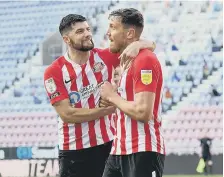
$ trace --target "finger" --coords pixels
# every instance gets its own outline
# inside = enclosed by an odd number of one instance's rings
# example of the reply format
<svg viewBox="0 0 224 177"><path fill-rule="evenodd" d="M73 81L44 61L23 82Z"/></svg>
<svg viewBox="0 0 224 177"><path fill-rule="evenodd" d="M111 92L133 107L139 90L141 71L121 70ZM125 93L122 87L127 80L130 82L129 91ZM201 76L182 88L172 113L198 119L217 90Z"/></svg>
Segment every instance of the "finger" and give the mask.
<svg viewBox="0 0 224 177"><path fill-rule="evenodd" d="M106 81L100 86L100 90L104 90L107 84L107 81Z"/></svg>
<svg viewBox="0 0 224 177"><path fill-rule="evenodd" d="M127 61L128 63L129 58L127 54L126 54L124 59L124 63L123 63L124 65Z"/></svg>
<svg viewBox="0 0 224 177"><path fill-rule="evenodd" d="M129 62L126 62L124 65L124 70L128 69L128 66Z"/></svg>
<svg viewBox="0 0 224 177"><path fill-rule="evenodd" d="M114 106L109 106L108 109L110 109L112 113L115 113L116 109Z"/></svg>
<svg viewBox="0 0 224 177"><path fill-rule="evenodd" d="M133 60L136 56L137 58L137 56L139 53L139 51L135 50L137 51L133 51L130 55L130 56Z"/></svg>
<svg viewBox="0 0 224 177"><path fill-rule="evenodd" d="M124 65L124 70L128 69L131 65L133 60L133 59L126 61L126 63Z"/></svg>
<svg viewBox="0 0 224 177"><path fill-rule="evenodd" d="M99 105L99 107L108 107L108 106L100 102Z"/></svg>
<svg viewBox="0 0 224 177"><path fill-rule="evenodd" d="M124 65L122 65L121 64L120 69L121 75L124 71Z"/></svg>
<svg viewBox="0 0 224 177"><path fill-rule="evenodd" d="M110 103L106 100L102 99L101 98L100 103L104 104L108 104Z"/></svg>
<svg viewBox="0 0 224 177"><path fill-rule="evenodd" d="M125 62L126 62L130 61L133 57L131 53L128 53L126 56Z"/></svg>
<svg viewBox="0 0 224 177"><path fill-rule="evenodd" d="M108 80L107 82L106 80L103 85L109 84Z"/></svg>
<svg viewBox="0 0 224 177"><path fill-rule="evenodd" d="M111 106L113 105L109 102L105 100L101 99L100 102L100 106L106 107Z"/></svg>
<svg viewBox="0 0 224 177"><path fill-rule="evenodd" d="M99 102L99 107L108 107L108 105L101 102Z"/></svg>
<svg viewBox="0 0 224 177"><path fill-rule="evenodd" d="M118 57L118 58L120 61L123 56L123 53Z"/></svg>
<svg viewBox="0 0 224 177"><path fill-rule="evenodd" d="M152 51L153 53L156 48L156 44L153 40L152 43Z"/></svg>
<svg viewBox="0 0 224 177"><path fill-rule="evenodd" d="M127 69L129 69L131 67L132 63L132 61L128 63L130 64L127 65Z"/></svg>
<svg viewBox="0 0 224 177"><path fill-rule="evenodd" d="M120 57L120 62L122 66L126 61L126 53L123 53L121 59Z"/></svg>
<svg viewBox="0 0 224 177"><path fill-rule="evenodd" d="M99 85L100 88L104 83L104 81L102 81Z"/></svg>

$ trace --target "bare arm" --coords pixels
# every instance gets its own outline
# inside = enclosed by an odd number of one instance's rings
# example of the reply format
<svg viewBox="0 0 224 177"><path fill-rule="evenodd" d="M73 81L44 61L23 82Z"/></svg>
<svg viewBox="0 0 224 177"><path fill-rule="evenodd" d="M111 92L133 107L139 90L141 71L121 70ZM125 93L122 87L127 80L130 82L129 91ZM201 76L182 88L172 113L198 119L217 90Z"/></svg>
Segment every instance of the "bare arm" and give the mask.
<svg viewBox="0 0 224 177"><path fill-rule="evenodd" d="M155 50L156 46L155 42L142 39L138 40L140 41L136 41L140 43L139 44L140 49L144 49L147 48L153 52Z"/></svg>
<svg viewBox="0 0 224 177"><path fill-rule="evenodd" d="M91 109L85 108L73 108L70 103L69 99L64 99L64 100L54 103L53 105L56 111L65 123L81 123L90 121L98 119L103 116L105 116L111 114L115 111L114 107L110 106L111 107L101 108L95 108Z"/></svg>
<svg viewBox="0 0 224 177"><path fill-rule="evenodd" d="M143 122L143 123L148 122L148 121L153 119L153 112L155 97L155 93L151 92L142 92L135 94L135 101L128 101L121 98L118 94L114 93L114 95L107 99L112 103L119 109L131 118L135 120Z"/></svg>
<svg viewBox="0 0 224 177"><path fill-rule="evenodd" d="M123 68L128 68L129 63L131 63L134 58L138 55L140 50L143 49L148 49L152 51L152 52L154 51L156 47L155 42L141 39L138 41L136 41L128 45L126 48L119 57L120 61L120 65L123 66L125 67Z"/></svg>
<svg viewBox="0 0 224 177"><path fill-rule="evenodd" d="M146 56L141 58L134 61L132 71L133 84L135 96L134 97L134 101L128 101L123 99L114 91L112 86L109 82L105 82L101 87L101 98L110 102L131 118L138 121L145 122L153 119L154 101L155 103L156 90L162 83L162 79L161 68L159 63L155 55L151 52ZM158 85L159 78L161 83Z"/></svg>

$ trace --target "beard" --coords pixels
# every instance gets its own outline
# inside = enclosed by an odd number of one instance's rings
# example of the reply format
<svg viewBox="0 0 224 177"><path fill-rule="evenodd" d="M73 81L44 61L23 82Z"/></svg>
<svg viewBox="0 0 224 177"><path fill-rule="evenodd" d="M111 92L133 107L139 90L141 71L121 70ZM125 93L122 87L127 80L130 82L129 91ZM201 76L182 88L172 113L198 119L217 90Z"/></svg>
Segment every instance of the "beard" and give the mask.
<svg viewBox="0 0 224 177"><path fill-rule="evenodd" d="M120 48L111 47L109 48L111 53L120 53Z"/></svg>
<svg viewBox="0 0 224 177"><path fill-rule="evenodd" d="M82 40L81 44L78 44L76 43L71 39L70 38L71 42L71 46L76 50L82 51L85 52L92 50L94 48L94 44L92 39L90 39L91 43L90 45L85 46L83 41Z"/></svg>
<svg viewBox="0 0 224 177"><path fill-rule="evenodd" d="M121 53L121 50L122 52L125 47L126 49L126 44L123 40L123 42L120 42L116 44L114 42L110 43L110 44L109 48L111 53Z"/></svg>

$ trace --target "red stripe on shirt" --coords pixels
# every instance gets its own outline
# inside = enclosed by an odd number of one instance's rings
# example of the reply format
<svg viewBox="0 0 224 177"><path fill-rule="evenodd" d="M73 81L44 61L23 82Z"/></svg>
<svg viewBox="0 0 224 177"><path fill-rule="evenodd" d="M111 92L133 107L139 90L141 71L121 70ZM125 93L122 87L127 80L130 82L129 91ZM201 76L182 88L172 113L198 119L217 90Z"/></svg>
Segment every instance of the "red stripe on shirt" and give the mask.
<svg viewBox="0 0 224 177"><path fill-rule="evenodd" d="M121 117L120 121L121 129L121 137L120 141L121 145L121 154L126 154L126 133L125 120L125 116L123 112L121 112Z"/></svg>
<svg viewBox="0 0 224 177"><path fill-rule="evenodd" d="M76 144L76 149L81 149L83 148L82 135L82 129L81 124L74 124L75 130L74 134L75 132ZM72 65L72 64L69 63L67 66L66 64L69 75L71 80L72 79L71 89L72 91L76 91L78 90L76 81L76 77L77 77L74 69ZM79 102L75 104L75 108L82 108L81 102Z"/></svg>
<svg viewBox="0 0 224 177"><path fill-rule="evenodd" d="M106 129L106 125L104 117L100 117L100 127L102 138L104 142L108 142L109 140L109 136ZM94 72L95 77L97 81L97 84L99 84L103 82L103 77L101 72L100 71L98 72ZM96 61L94 63L94 58L92 58L91 57L90 64L93 69L94 65L95 64L99 63ZM104 67L106 67L105 65Z"/></svg>
<svg viewBox="0 0 224 177"><path fill-rule="evenodd" d="M96 135L94 126L95 124L95 120L91 121L88 122L89 130L88 134L89 134L90 145L92 146L96 146L97 144ZM89 83L85 69L86 68L86 64L84 65L82 65L82 73L83 87L85 87L89 85L91 83ZM88 100L89 108L95 108L95 105L94 98L93 94L91 94ZM92 57L93 57L92 54L90 58ZM90 63L91 63L91 59L90 59Z"/></svg>
<svg viewBox="0 0 224 177"><path fill-rule="evenodd" d="M154 121L154 126L156 138L157 144L157 152L161 153L161 147L160 138L159 123L156 118Z"/></svg>

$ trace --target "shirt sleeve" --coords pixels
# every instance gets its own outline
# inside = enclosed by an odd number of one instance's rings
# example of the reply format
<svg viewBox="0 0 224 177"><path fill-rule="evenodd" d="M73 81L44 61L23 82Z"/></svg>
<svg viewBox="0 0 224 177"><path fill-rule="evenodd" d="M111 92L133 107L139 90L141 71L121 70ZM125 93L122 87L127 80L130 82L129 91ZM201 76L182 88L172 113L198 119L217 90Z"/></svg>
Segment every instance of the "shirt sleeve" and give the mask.
<svg viewBox="0 0 224 177"><path fill-rule="evenodd" d="M69 98L68 93L65 87L63 80L62 74L59 69L60 68L55 68L51 66L48 68L47 68L44 74L44 85L48 96L52 105L57 102L65 99Z"/></svg>
<svg viewBox="0 0 224 177"><path fill-rule="evenodd" d="M134 62L133 69L133 73L134 87L135 93L144 92L144 91L153 92L155 93L157 88L158 81L160 73L160 71L158 65L159 63L155 55L148 55L141 58L137 58Z"/></svg>
<svg viewBox="0 0 224 177"><path fill-rule="evenodd" d="M119 54L117 53L111 53L109 49L110 48L105 48L107 49L97 49L101 55L104 59L105 61L106 59L106 63L110 63L115 69L118 65L119 67L120 62L119 58Z"/></svg>

